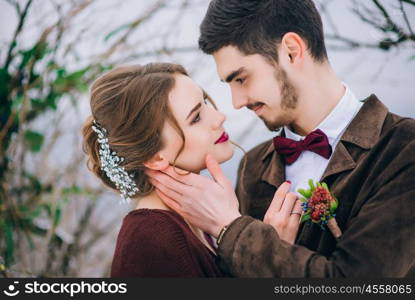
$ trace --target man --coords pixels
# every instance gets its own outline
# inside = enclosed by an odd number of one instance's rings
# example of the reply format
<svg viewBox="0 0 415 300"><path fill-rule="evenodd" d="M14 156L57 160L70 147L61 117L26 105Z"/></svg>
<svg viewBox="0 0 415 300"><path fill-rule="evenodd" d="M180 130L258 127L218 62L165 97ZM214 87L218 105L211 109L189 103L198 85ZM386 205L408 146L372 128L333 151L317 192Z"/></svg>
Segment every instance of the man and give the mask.
<svg viewBox="0 0 415 300"><path fill-rule="evenodd" d="M330 66L325 48L321 18L312 1L276 0L213 0L202 23L199 46L205 53L213 55L220 79L230 84L233 106L237 109L246 107L254 111L271 131L282 129L280 136L259 145L249 152L239 169L236 196L216 163L207 157L207 165L216 182L195 174L179 176L169 168L164 173L149 173L165 202L192 223L218 238L217 252L223 264L234 276L259 277L415 277L415 162L415 120L391 114L376 96L372 95L363 101L358 101L350 89L340 81ZM313 223L302 223L293 245L281 236L292 231L293 218L298 222L299 217L287 180L291 181L291 191L306 187L308 179L326 183L339 202L335 218L343 235L337 240L331 232Z"/></svg>

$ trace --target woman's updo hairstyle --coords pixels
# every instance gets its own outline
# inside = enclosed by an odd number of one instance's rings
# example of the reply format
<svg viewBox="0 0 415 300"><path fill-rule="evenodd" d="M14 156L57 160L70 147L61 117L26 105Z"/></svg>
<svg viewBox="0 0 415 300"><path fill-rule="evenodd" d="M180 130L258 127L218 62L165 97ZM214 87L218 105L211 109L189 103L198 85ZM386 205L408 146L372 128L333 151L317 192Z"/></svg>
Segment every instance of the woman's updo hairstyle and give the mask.
<svg viewBox="0 0 415 300"><path fill-rule="evenodd" d="M111 150L124 159L121 165L129 174L133 174L133 178L139 191L134 197L147 195L154 189L144 172L145 168L143 164L149 160L163 148L162 130L166 121L170 123L185 141L184 135L172 113L168 104L168 97L175 84L175 74L182 74L188 76L186 71L181 65L165 63L153 63L142 66L138 65L115 68L99 78L92 84L90 102L92 115L87 119L83 127L83 148L88 157L87 167L112 189L116 189L115 185L101 169L99 153L100 147L97 134L92 128L94 120L107 131L108 142Z"/></svg>

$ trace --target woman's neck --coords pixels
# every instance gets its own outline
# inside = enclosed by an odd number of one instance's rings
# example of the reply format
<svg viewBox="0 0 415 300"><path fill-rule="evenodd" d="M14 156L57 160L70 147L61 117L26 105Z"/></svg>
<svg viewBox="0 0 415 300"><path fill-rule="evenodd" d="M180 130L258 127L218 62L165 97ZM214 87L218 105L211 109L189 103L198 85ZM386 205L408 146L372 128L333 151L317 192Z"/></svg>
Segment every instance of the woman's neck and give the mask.
<svg viewBox="0 0 415 300"><path fill-rule="evenodd" d="M155 209L172 210L167 206L166 206L159 196L157 194L154 190L153 192L152 192L148 195L144 197L139 199L136 209L141 209L145 208L150 209Z"/></svg>

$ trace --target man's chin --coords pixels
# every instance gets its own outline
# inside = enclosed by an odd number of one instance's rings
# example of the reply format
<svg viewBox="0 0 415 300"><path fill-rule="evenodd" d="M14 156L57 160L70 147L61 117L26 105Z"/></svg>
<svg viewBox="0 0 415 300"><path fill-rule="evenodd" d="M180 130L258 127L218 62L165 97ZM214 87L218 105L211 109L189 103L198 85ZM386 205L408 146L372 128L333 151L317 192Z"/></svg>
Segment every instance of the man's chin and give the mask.
<svg viewBox="0 0 415 300"><path fill-rule="evenodd" d="M268 130L273 131L278 131L285 125L278 123L274 122L270 122L262 118L261 118L265 125L268 129Z"/></svg>

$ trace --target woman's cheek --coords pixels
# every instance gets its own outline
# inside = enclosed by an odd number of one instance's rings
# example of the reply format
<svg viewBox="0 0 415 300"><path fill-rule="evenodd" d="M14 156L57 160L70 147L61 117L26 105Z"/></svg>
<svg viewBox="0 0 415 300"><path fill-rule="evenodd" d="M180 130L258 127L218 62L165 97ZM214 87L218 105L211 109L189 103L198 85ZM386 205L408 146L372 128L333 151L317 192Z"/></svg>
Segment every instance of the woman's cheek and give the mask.
<svg viewBox="0 0 415 300"><path fill-rule="evenodd" d="M177 167L193 172L198 172L205 168L205 157L207 153L205 145L199 145L197 143L192 145L188 144L183 150L176 163Z"/></svg>
<svg viewBox="0 0 415 300"><path fill-rule="evenodd" d="M183 169L194 172L198 172L201 170L206 168L205 161L206 154L212 151L212 147L209 144L211 137L206 134L208 129L203 127L199 128L194 128L194 130L185 132L185 136L186 142L185 146L177 162L177 166L179 166L179 161Z"/></svg>

